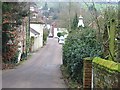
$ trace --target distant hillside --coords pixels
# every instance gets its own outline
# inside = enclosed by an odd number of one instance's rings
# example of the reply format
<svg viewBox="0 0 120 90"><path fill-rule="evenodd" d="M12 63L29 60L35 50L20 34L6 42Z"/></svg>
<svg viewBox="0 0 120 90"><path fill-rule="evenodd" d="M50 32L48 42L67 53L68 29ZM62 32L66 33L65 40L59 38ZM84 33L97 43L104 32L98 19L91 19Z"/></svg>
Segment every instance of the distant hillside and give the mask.
<svg viewBox="0 0 120 90"><path fill-rule="evenodd" d="M118 3L114 2L109 3L107 2L95 2L95 6L97 10L101 10L109 6L116 7L118 6ZM82 3L82 7L86 9L88 8L85 3ZM89 2L91 3L87 3L89 6L93 4L94 3Z"/></svg>

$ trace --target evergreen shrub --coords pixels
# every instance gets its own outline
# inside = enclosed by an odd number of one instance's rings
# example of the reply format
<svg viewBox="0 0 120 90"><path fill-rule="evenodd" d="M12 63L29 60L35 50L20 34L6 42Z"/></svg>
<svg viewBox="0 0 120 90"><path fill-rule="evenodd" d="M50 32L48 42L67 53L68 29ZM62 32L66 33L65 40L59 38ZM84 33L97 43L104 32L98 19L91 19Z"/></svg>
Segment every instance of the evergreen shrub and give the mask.
<svg viewBox="0 0 120 90"><path fill-rule="evenodd" d="M101 43L99 43L96 39L96 34L95 30L94 30L90 28L84 27L86 28L80 28L79 30L75 30L73 31L72 29L72 31L67 38L64 46L63 47L63 65L67 68L67 72L68 72L70 78L74 81L79 82L77 83L82 83L83 79L83 58L90 57L98 56L101 57L102 55L102 47Z"/></svg>

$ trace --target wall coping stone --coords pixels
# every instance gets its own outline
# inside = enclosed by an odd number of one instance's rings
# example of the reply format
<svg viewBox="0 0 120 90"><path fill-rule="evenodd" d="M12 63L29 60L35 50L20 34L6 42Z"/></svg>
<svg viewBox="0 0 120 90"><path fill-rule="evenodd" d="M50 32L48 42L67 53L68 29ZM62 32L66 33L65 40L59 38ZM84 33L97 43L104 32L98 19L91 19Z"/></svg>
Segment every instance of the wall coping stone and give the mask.
<svg viewBox="0 0 120 90"><path fill-rule="evenodd" d="M87 57L83 59L87 61L92 61L94 59L91 57Z"/></svg>
<svg viewBox="0 0 120 90"><path fill-rule="evenodd" d="M94 57L96 58L93 58L92 62L106 68L110 70L120 72L120 63L115 62L110 60L106 60L98 57Z"/></svg>

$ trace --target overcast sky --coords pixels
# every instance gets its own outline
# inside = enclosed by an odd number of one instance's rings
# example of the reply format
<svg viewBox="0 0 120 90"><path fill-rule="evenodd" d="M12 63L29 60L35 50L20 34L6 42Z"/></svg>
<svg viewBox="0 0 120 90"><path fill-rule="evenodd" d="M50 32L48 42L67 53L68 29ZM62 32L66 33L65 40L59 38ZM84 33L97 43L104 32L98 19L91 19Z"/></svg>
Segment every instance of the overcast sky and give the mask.
<svg viewBox="0 0 120 90"><path fill-rule="evenodd" d="M91 1L98 2L116 2L120 1L120 0L0 0L0 1L5 2L13 2L17 1L24 2L47 2L45 1L50 2L83 2L81 1L89 2L93 2Z"/></svg>

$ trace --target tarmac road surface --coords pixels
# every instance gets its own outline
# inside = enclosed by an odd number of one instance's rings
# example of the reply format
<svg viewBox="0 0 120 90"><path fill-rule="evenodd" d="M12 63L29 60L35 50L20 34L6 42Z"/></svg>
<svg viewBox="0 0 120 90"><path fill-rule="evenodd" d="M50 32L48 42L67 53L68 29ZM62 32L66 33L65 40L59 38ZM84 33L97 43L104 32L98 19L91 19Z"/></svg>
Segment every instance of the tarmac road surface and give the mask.
<svg viewBox="0 0 120 90"><path fill-rule="evenodd" d="M58 44L58 43L57 39L52 38L48 38L48 42L47 42L46 46L45 46L38 51L32 54L32 56L27 60L23 63L15 68L16 69L4 70L2 73L2 88L66 88L66 86L64 80L62 79L62 75L60 70L60 66L62 63L62 46Z"/></svg>

